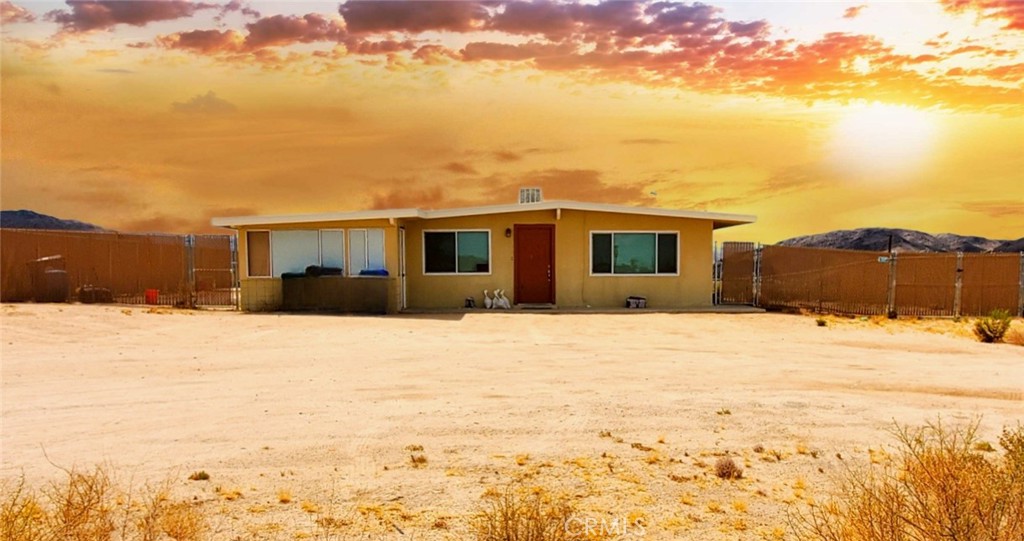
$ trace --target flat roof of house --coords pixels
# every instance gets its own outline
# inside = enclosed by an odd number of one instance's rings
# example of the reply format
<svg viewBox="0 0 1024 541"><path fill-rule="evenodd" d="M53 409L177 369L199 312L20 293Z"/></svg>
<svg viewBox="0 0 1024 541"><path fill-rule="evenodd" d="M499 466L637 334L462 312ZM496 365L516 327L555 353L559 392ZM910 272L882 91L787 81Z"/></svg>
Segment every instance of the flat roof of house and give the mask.
<svg viewBox="0 0 1024 541"><path fill-rule="evenodd" d="M600 212L711 220L715 229L756 222L756 216L750 215L675 209L641 207L622 205L555 200L532 203L497 205L431 210L411 208L292 215L275 215L228 217L216 217L211 220L213 226L232 228L257 225L274 225L379 219L434 219L544 210L566 210Z"/></svg>

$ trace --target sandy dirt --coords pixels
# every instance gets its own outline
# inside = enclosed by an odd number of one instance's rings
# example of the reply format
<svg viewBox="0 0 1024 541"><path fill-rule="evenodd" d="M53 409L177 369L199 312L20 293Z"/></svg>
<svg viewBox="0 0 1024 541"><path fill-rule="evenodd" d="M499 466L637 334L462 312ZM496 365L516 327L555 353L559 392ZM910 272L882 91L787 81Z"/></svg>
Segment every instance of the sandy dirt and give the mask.
<svg viewBox="0 0 1024 541"><path fill-rule="evenodd" d="M1024 422L1024 347L974 342L964 322L891 322L830 318L828 327L817 327L813 317L771 314L674 314L570 315L498 313L379 317L256 314L69 305L3 305L2 321L2 477L42 484L59 476L61 467L101 464L136 484L170 479L177 496L197 502L213 517L215 537L226 539L291 539L325 536L323 517L333 517L344 538L465 539L465 518L481 504L481 494L516 480L572 499L586 517L642 519L644 539L769 539L780 534L787 510L821 501L838 471L865 462L889 442L893 422L917 424L938 418L954 424L981 417L981 438L994 443L1002 427ZM746 469L742 480L722 481L713 475L714 460L727 453ZM186 480L197 469L210 473L210 481Z"/></svg>

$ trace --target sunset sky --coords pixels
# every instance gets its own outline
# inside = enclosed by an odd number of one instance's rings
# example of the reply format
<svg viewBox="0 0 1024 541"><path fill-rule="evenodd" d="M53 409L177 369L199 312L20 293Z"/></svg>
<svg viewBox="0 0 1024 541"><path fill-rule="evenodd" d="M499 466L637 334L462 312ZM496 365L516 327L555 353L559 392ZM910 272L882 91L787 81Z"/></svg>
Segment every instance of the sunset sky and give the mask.
<svg viewBox="0 0 1024 541"><path fill-rule="evenodd" d="M2 156L0 207L28 209L125 231L210 232L210 216L301 213L414 206L434 208L515 202L518 186L541 186L547 198L756 214L759 223L720 231L716 239L770 241L833 229L884 226L1009 238L1024 237L1024 2L1013 0L754 2L356 2L2 1Z"/></svg>

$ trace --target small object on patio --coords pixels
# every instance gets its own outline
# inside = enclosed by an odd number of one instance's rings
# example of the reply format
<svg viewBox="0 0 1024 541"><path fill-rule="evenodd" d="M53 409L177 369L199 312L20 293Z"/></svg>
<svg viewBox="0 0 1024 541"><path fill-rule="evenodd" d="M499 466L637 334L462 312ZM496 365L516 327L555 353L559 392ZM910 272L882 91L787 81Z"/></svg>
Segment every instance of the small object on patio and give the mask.
<svg viewBox="0 0 1024 541"><path fill-rule="evenodd" d="M483 302L486 309L491 309L493 306L493 302L492 298L488 295L488 290L484 289L483 292L484 298Z"/></svg>
<svg viewBox="0 0 1024 541"><path fill-rule="evenodd" d="M646 308L647 301L646 297L640 296L629 296L626 300L626 308L634 309L637 308Z"/></svg>
<svg viewBox="0 0 1024 541"><path fill-rule="evenodd" d="M511 308L511 304L509 299L505 296L504 291L505 290L500 290L501 292L500 299L501 297L501 308L506 309L506 310Z"/></svg>
<svg viewBox="0 0 1024 541"><path fill-rule="evenodd" d="M95 303L113 303L113 296L110 289L96 286L90 284L86 284L78 288L76 295L79 302L88 304Z"/></svg>
<svg viewBox="0 0 1024 541"><path fill-rule="evenodd" d="M476 307L475 298L470 296L471 297L466 297L464 307L468 309L470 308L474 308Z"/></svg>

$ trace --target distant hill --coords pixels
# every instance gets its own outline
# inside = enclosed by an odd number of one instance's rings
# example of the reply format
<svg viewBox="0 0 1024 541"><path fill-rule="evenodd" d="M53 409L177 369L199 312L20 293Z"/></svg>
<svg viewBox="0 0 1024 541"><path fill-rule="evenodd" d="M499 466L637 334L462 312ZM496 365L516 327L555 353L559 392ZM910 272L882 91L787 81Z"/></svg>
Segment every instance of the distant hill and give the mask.
<svg viewBox="0 0 1024 541"><path fill-rule="evenodd" d="M893 250L899 252L991 252L1011 252L1024 250L1024 238L1013 240L996 240L973 236L964 236L948 233L934 235L920 231L891 228L863 228L851 230L839 230L819 234L796 237L784 240L777 244L785 246L812 247L876 251L887 251L891 234Z"/></svg>
<svg viewBox="0 0 1024 541"><path fill-rule="evenodd" d="M1006 241L997 246L993 251L998 252L1020 252L1024 251L1024 238L1019 238L1021 239Z"/></svg>
<svg viewBox="0 0 1024 541"><path fill-rule="evenodd" d="M5 228L39 229L56 230L92 231L105 231L104 228L91 224L74 220L66 220L28 210L10 210L8 211L0 211L0 227Z"/></svg>

